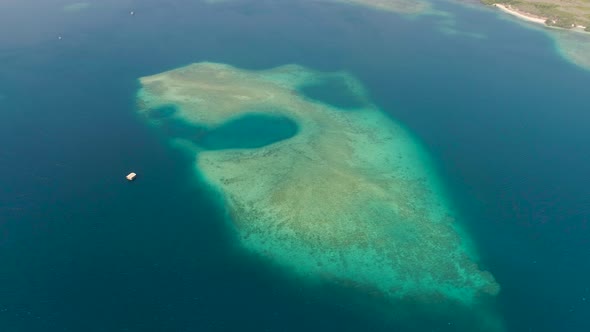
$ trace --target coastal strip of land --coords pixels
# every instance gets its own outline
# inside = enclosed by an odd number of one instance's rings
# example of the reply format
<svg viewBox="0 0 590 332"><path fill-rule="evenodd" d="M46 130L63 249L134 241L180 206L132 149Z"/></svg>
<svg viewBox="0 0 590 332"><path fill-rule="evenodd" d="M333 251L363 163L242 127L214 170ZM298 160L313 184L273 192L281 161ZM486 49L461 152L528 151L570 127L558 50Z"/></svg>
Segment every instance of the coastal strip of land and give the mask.
<svg viewBox="0 0 590 332"><path fill-rule="evenodd" d="M565 2L554 0L480 0L484 3L495 7L502 11L520 19L530 22L540 24L551 27L590 32L590 0L573 0Z"/></svg>

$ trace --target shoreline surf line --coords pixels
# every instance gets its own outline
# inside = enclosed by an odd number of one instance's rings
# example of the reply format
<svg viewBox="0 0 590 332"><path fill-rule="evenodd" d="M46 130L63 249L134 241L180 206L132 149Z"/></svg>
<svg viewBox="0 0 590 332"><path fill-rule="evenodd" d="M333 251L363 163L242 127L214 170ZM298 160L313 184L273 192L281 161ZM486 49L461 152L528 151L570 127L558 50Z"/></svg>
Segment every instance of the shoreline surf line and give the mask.
<svg viewBox="0 0 590 332"><path fill-rule="evenodd" d="M540 24L546 27L572 31L579 32L585 32L586 27L581 25L577 25L569 29L562 28L549 25L546 22L549 18L539 16L529 13L521 11L517 9L513 8L509 5L505 5L496 3L492 5L492 6L497 8L503 12L523 20L529 22Z"/></svg>

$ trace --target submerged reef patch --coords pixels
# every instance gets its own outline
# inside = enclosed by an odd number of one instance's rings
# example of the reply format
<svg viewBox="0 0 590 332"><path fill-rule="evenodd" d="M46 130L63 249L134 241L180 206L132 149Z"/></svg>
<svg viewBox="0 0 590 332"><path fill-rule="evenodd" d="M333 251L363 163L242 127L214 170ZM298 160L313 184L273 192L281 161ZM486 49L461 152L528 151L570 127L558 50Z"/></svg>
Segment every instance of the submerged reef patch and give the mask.
<svg viewBox="0 0 590 332"><path fill-rule="evenodd" d="M194 154L196 171L214 188L221 193L228 212L228 219L243 247L268 259L309 280L325 280L360 290L369 290L384 299L438 306L455 305L483 315L489 327L481 327L481 331L501 331L494 315L480 308L498 293L499 286L490 273L480 269L465 234L454 220L454 214L429 157L416 139L372 104L360 83L346 73L319 73L294 64L263 71L250 71L214 63L199 63L140 79L141 88L137 95L139 112L156 127L165 125L172 119L190 128L223 128L223 138L243 129L237 124L246 117L264 115L283 122L296 124L297 130L279 125L276 131L288 134L281 139L253 148L209 149L197 140L175 136L181 146ZM302 95L301 88L322 82L344 81L354 100L363 100L351 111ZM176 110L164 120L148 116L151 110L175 104ZM248 135L262 134L263 130L246 130Z"/></svg>
<svg viewBox="0 0 590 332"><path fill-rule="evenodd" d="M90 7L90 3L86 2L79 2L75 3L72 3L64 6L63 9L64 11L71 12L75 12L80 11L86 9Z"/></svg>
<svg viewBox="0 0 590 332"><path fill-rule="evenodd" d="M377 10L391 12L406 15L415 15L430 14L434 12L432 4L427 0L309 0L311 1L329 3L338 3L364 7ZM237 0L202 0L206 3L211 4L217 4L231 2Z"/></svg>
<svg viewBox="0 0 590 332"><path fill-rule="evenodd" d="M430 2L423 0L323 0L326 1L331 1L363 6L376 9L381 10L404 14L422 14L427 12L432 9Z"/></svg>
<svg viewBox="0 0 590 332"><path fill-rule="evenodd" d="M585 32L567 31L551 31L552 36L553 35L558 52L565 58L578 66L587 70L590 70L590 33Z"/></svg>

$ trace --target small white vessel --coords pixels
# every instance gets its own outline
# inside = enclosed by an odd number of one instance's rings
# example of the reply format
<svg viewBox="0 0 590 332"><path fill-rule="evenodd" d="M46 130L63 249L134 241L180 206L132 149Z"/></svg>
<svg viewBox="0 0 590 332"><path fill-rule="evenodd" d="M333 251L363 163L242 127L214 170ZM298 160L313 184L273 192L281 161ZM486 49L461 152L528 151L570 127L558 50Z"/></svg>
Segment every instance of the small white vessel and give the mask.
<svg viewBox="0 0 590 332"><path fill-rule="evenodd" d="M127 180L132 181L137 177L137 174L133 172L129 173L126 177Z"/></svg>

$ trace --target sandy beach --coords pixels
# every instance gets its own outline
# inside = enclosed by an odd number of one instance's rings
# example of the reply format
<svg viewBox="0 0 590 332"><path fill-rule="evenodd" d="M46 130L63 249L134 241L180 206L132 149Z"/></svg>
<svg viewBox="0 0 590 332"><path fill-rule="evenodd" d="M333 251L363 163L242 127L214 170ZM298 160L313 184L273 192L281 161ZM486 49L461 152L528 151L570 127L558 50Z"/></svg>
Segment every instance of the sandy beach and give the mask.
<svg viewBox="0 0 590 332"><path fill-rule="evenodd" d="M521 12L512 8L512 7L506 5L498 4L494 4L494 6L503 11L509 14L524 20L535 23L540 24L546 25L545 23L547 19L542 17L534 16L530 14Z"/></svg>

